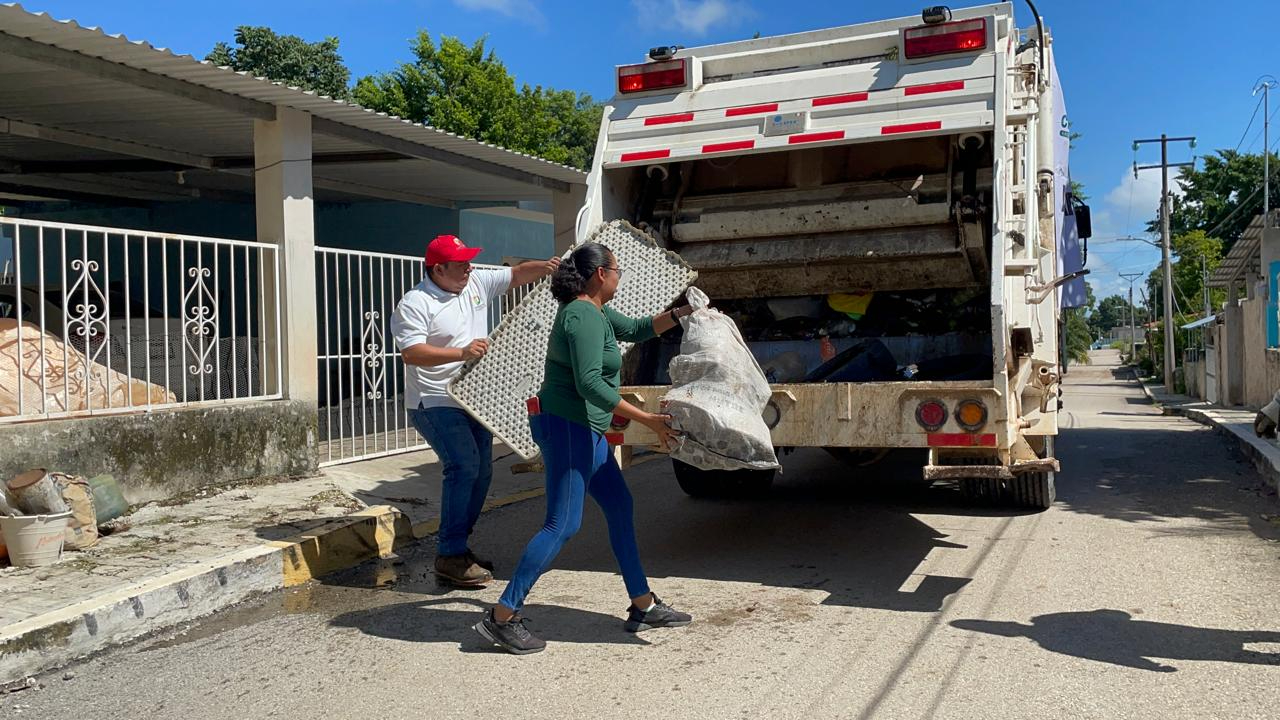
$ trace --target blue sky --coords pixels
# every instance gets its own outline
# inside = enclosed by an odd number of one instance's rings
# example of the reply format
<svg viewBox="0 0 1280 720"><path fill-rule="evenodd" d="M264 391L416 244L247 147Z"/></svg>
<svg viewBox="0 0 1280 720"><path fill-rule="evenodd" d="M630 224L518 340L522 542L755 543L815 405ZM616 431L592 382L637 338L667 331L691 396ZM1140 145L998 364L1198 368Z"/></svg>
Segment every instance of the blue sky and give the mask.
<svg viewBox="0 0 1280 720"><path fill-rule="evenodd" d="M356 76L387 69L407 56L407 41L419 28L472 40L484 36L521 82L588 92L602 100L611 94L613 65L642 60L646 48L660 44L696 45L751 37L756 31L770 35L913 14L936 0L855 0L851 2L782 3L763 0L616 0L609 2L554 0L368 0L359 3L240 0L199 3L117 0L27 0L23 6L201 57L219 40L230 40L236 24L256 24L315 40L331 34L340 37L342 55ZM1261 19L1274 16L1274 0L1205 3L1188 0L1038 0L1038 5L1055 37L1057 57L1073 127L1084 134L1072 156L1072 176L1085 183L1094 211L1095 239L1090 253L1091 281L1100 297L1128 287L1115 274L1148 270L1159 261L1159 251L1142 243L1105 241L1140 231L1159 203L1159 172L1147 171L1133 181L1131 140L1167 134L1199 136L1198 149L1176 148L1170 159L1184 160L1222 147L1261 150L1261 117L1240 141L1258 100L1249 94L1257 78L1266 72L1280 77L1280 34ZM1158 148L1148 146L1138 158L1144 165L1159 160ZM1015 3L1019 26L1032 24L1026 4ZM1280 126L1272 134L1273 149L1280 140ZM1280 108L1280 93L1276 93L1271 110Z"/></svg>

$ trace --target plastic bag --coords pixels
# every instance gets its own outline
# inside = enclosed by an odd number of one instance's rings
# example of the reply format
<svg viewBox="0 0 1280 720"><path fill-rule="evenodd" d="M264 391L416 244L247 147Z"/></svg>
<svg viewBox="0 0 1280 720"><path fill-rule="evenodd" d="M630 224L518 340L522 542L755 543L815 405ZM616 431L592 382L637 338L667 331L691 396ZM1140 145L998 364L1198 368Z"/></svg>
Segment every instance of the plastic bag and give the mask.
<svg viewBox="0 0 1280 720"><path fill-rule="evenodd" d="M680 353L668 366L673 387L663 399L664 410L672 416L672 426L684 435L670 455L676 459L704 470L774 469L779 466L772 443L770 430L762 417L772 394L763 372L741 336L735 323L726 315L710 308L707 295L692 286L687 295L695 312L680 320L685 330Z"/></svg>

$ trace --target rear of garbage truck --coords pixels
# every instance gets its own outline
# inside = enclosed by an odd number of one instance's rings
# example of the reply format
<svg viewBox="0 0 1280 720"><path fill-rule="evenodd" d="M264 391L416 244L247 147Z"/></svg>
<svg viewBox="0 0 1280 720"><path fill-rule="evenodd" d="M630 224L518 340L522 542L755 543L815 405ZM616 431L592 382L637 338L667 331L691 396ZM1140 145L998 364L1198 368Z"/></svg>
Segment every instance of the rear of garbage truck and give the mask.
<svg viewBox="0 0 1280 720"><path fill-rule="evenodd" d="M957 480L965 493L1030 507L1048 507L1054 496L1053 437L1058 433L1060 293L1076 276L1060 249L1063 214L1081 210L1054 162L1066 121L1055 113L1052 44L1037 23L1019 31L1011 3L961 9L931 8L914 17L696 48L653 48L645 62L617 68L617 94L607 107L578 231L624 218L678 253L700 273L697 283L717 308L733 317L772 385L772 398L764 415L777 448L825 447L857 466L897 449L917 449L924 462L921 480ZM666 366L680 350L678 337L643 344L630 354L624 371L624 397L655 412L670 380ZM724 494L769 484L769 472L712 472L676 463L676 476L690 494ZM626 448L650 445L652 434L635 424L620 429Z"/></svg>

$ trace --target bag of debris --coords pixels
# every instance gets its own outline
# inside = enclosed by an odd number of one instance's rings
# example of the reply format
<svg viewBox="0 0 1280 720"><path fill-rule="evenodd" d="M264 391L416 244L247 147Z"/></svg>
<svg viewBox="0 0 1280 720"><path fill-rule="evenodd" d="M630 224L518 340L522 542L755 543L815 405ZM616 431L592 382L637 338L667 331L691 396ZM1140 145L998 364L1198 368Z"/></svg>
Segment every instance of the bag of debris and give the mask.
<svg viewBox="0 0 1280 720"><path fill-rule="evenodd" d="M704 470L774 469L779 466L772 443L770 430L761 417L772 395L767 380L732 319L709 306L709 298L701 291L691 286L687 297L695 311L681 320L684 332L679 355L668 366L673 387L663 399L664 411L672 415L672 427L683 434L671 455L676 459Z"/></svg>
<svg viewBox="0 0 1280 720"><path fill-rule="evenodd" d="M69 507L72 513L65 532L64 547L74 550L83 550L94 546L99 540L93 490L88 481L84 477L55 472L48 474L60 489L63 500Z"/></svg>

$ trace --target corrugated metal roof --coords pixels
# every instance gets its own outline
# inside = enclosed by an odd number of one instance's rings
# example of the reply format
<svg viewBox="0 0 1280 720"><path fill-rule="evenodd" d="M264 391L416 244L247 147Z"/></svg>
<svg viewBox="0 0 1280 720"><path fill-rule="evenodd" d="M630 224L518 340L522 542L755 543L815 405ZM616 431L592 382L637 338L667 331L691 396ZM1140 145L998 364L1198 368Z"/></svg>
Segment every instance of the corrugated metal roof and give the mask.
<svg viewBox="0 0 1280 720"><path fill-rule="evenodd" d="M1264 217L1260 214L1254 217L1209 279L1209 287L1225 287L1244 278L1251 271L1259 271L1261 264L1260 251ZM1273 211L1273 232L1280 219L1280 211Z"/></svg>
<svg viewBox="0 0 1280 720"><path fill-rule="evenodd" d="M577 169L467 138L382 113L376 113L357 105L204 62L190 55L181 55L141 40L131 40L123 34L109 34L99 28L82 26L73 20L58 20L45 13L30 13L18 3L0 4L0 28L4 33L237 96L261 102L303 110L319 118L521 171L535 176L576 184L584 183L586 174Z"/></svg>

